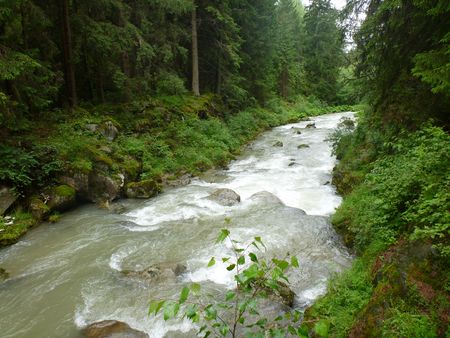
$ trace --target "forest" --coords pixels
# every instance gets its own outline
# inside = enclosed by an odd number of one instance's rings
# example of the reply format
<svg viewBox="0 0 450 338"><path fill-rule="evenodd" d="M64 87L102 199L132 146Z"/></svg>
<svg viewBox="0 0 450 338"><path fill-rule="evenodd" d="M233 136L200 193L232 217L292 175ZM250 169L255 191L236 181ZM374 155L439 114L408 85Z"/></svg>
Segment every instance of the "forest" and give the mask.
<svg viewBox="0 0 450 338"><path fill-rule="evenodd" d="M302 314L302 322L278 331L261 324L261 330L270 336L329 337L445 337L449 335L450 135L450 4L445 0L351 0L339 11L330 0L311 0L307 5L298 0L58 0L2 0L0 8L0 247L11 246L41 222L58 223L65 211L89 202L109 210L117 198L150 198L212 168L225 168L253 140L265 130L326 113L356 111L358 125L353 129L343 123L330 138L337 161L332 182L344 200L332 217L332 225L355 258L349 269L331 278L326 293ZM7 273L0 258L0 282ZM292 260L291 266L303 264ZM223 336L231 336L225 328Z"/></svg>

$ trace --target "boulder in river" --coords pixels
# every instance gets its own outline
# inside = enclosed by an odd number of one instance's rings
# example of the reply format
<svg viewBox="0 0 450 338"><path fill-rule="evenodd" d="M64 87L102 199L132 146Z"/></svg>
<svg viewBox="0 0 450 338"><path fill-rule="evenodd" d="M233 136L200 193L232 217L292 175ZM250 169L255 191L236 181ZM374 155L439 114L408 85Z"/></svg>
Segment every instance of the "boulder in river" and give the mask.
<svg viewBox="0 0 450 338"><path fill-rule="evenodd" d="M219 189L215 191L210 195L207 198L214 201L219 204L225 206L232 206L237 204L241 201L241 197L234 191L230 189L222 188L224 189Z"/></svg>
<svg viewBox="0 0 450 338"><path fill-rule="evenodd" d="M316 126L315 123L309 123L311 124L307 124L305 128L309 129L313 129L317 127Z"/></svg>
<svg viewBox="0 0 450 338"><path fill-rule="evenodd" d="M136 278L148 282L162 281L169 280L173 280L187 271L187 267L182 264L156 264L148 267L142 270L137 271L133 271L127 270L121 272L127 277Z"/></svg>
<svg viewBox="0 0 450 338"><path fill-rule="evenodd" d="M250 197L250 200L259 202L260 203L275 205L284 205L282 201L275 195L267 191L261 191L254 194Z"/></svg>
<svg viewBox="0 0 450 338"><path fill-rule="evenodd" d="M311 147L310 146L306 144L301 144L296 147L299 149L303 149Z"/></svg>
<svg viewBox="0 0 450 338"><path fill-rule="evenodd" d="M161 186L156 181L152 180L145 180L138 182L134 182L127 184L125 192L127 197L130 198L145 199L150 198L158 194L161 190Z"/></svg>
<svg viewBox="0 0 450 338"><path fill-rule="evenodd" d="M90 338L149 338L148 334L134 329L127 324L126 323L114 320L105 320L98 322L92 323L83 330L85 337Z"/></svg>
<svg viewBox="0 0 450 338"><path fill-rule="evenodd" d="M275 147L283 147L284 145L282 141L278 140L272 145Z"/></svg>

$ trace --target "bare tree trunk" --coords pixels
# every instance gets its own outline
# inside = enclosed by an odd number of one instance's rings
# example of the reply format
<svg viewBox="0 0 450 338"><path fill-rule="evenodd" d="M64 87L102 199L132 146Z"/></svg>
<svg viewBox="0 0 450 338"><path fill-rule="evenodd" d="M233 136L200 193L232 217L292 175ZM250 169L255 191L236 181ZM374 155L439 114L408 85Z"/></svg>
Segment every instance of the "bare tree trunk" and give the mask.
<svg viewBox="0 0 450 338"><path fill-rule="evenodd" d="M75 74L73 60L73 51L71 31L70 23L69 4L69 0L61 0L62 10L63 39L64 63L65 82L67 94L68 103L71 108L77 105L76 85L75 78Z"/></svg>
<svg viewBox="0 0 450 338"><path fill-rule="evenodd" d="M198 48L197 25L197 17L195 3L192 12L192 90L195 96L200 96L199 83L199 76L198 53Z"/></svg>

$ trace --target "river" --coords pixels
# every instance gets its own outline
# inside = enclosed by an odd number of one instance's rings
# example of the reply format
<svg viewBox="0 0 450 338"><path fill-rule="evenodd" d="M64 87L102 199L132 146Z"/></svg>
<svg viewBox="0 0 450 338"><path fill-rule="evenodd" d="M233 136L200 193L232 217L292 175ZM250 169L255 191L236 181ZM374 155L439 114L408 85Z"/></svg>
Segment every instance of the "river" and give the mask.
<svg viewBox="0 0 450 338"><path fill-rule="evenodd" d="M342 117L352 117L353 113L340 113L314 117L311 121L285 125L264 133L246 148L238 159L232 162L226 170L211 171L184 187L174 188L152 199L143 201L120 200L127 212L119 214L100 209L92 205L83 206L64 214L57 224L44 224L28 233L17 244L0 250L0 266L7 270L11 277L0 285L0 337L81 337L80 328L92 322L107 319L124 321L134 328L149 333L151 338L172 337L175 330L186 336L191 328L188 322L165 322L159 317L147 317L149 299L177 296L183 286L193 281L225 290L233 287L233 277L220 263L208 269L207 264L212 256L219 258L228 254L231 248L213 243L220 229L227 227L234 238L246 243L255 236L261 236L267 247L267 255L283 256L287 252L297 255L301 267L290 275L291 288L296 292L296 305L301 308L308 305L325 292L327 281L331 275L348 267L351 262L351 257L330 225L329 218L341 201L330 181L335 159L331 154L330 144L325 141ZM188 269L178 277L150 284L122 275L121 270L140 270L152 264L184 264ZM205 198L217 188L233 188L241 197L241 203L231 207L225 207ZM273 198L256 198L251 195L265 190L278 197L282 203ZM282 141L283 147L273 146L278 141ZM317 128L304 128L314 122ZM299 146L305 143L309 148Z"/></svg>

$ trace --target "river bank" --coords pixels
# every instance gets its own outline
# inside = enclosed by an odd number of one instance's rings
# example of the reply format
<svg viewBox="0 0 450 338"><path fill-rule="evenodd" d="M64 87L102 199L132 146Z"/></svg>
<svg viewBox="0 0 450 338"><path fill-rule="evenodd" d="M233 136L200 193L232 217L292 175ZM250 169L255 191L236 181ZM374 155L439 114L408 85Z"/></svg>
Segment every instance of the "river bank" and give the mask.
<svg viewBox="0 0 450 338"><path fill-rule="evenodd" d="M105 106L81 109L71 112L61 111L50 119L44 117L30 126L16 126L17 130L6 131L5 143L0 146L1 160L0 176L4 186L1 194L2 210L8 218L0 218L0 246L13 244L31 228L43 221L57 222L63 212L84 203L95 203L107 209L112 201L122 197L137 198L151 198L168 186L186 185L192 177L213 167L225 166L240 150L248 142L269 128L318 114L329 108L316 101L299 98L293 103L274 100L266 108L256 107L247 109L237 113L228 112L220 101L214 96L175 96L149 99L119 106Z"/></svg>

